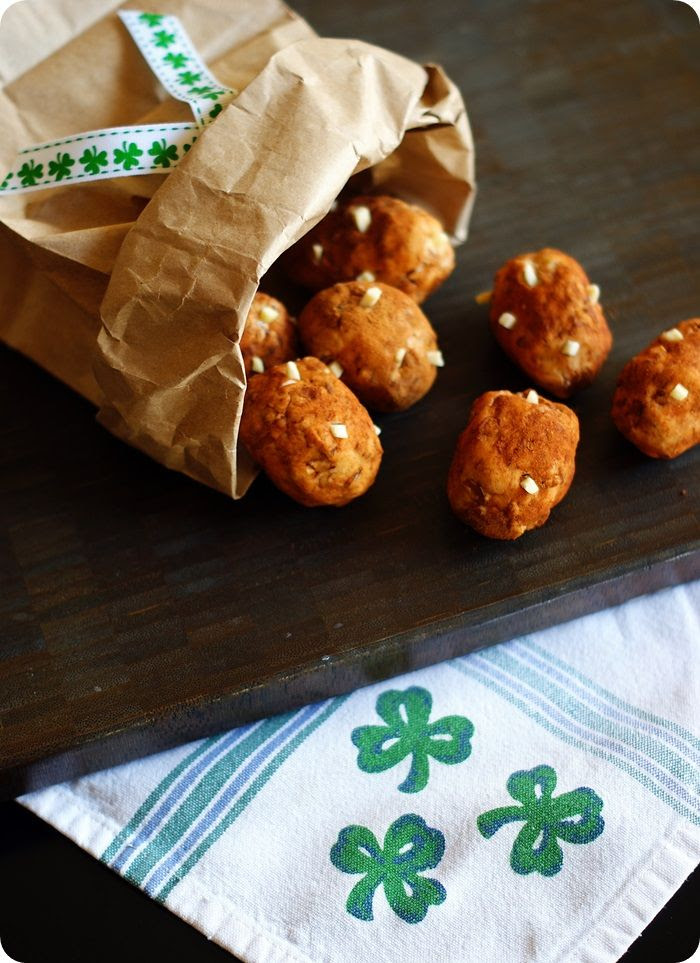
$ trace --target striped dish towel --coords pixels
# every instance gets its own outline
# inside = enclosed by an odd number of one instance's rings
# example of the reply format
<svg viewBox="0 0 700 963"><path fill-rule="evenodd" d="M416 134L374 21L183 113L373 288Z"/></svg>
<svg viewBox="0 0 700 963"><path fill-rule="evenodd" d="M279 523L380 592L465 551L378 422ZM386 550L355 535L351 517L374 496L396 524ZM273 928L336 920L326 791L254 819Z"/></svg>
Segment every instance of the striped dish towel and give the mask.
<svg viewBox="0 0 700 963"><path fill-rule="evenodd" d="M148 758L23 797L22 803L222 946L253 963L388 961L605 963L617 960L700 860L700 584L671 589L574 622Z"/></svg>

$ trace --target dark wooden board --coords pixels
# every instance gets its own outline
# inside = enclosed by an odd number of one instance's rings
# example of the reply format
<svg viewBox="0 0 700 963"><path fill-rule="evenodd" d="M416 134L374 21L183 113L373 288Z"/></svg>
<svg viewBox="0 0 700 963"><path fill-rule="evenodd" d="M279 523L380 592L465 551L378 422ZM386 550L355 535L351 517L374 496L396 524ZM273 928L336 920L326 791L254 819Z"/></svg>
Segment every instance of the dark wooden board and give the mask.
<svg viewBox="0 0 700 963"><path fill-rule="evenodd" d="M262 481L238 504L163 469L109 436L95 424L91 407L23 358L7 350L0 352L0 554L1 558L0 793L7 797L511 637L700 574L699 448L668 464L647 460L618 436L607 413L620 365L663 328L700 312L700 31L691 8L664 0L512 0L331 4L304 0L296 5L324 35L358 35L424 61L439 60L463 89L477 142L479 192L471 233L455 274L427 306L448 361L432 394L410 412L381 419L386 455L378 483L366 497L343 510L303 510ZM578 256L598 284L617 341L598 382L574 402L583 427L576 482L546 527L512 544L489 542L464 529L449 513L443 486L453 446L474 397L486 389L526 385L489 338L485 309L472 301L506 257L548 243Z"/></svg>

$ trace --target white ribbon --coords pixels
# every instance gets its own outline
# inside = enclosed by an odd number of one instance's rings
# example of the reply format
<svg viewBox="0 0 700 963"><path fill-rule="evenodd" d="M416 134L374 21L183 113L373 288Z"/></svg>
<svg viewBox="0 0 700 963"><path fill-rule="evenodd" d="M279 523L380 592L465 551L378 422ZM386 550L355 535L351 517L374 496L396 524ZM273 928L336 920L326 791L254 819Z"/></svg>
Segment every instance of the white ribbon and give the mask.
<svg viewBox="0 0 700 963"><path fill-rule="evenodd" d="M176 166L193 144L202 128L213 121L224 106L236 96L237 92L218 83L195 50L191 40L177 17L140 11L124 11L119 15L151 69L171 96L190 105L196 122L146 125L90 131L25 148L19 153L11 170L0 185L0 194L23 193L57 185L154 172L162 173Z"/></svg>

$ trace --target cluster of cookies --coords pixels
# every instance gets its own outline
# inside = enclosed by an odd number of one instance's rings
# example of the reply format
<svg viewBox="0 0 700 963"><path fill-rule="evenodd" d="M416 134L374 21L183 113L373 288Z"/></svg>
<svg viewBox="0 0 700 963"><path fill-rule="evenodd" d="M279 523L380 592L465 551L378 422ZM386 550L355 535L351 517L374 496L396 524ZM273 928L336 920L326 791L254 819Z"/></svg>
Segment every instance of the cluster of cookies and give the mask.
<svg viewBox="0 0 700 963"><path fill-rule="evenodd" d="M513 539L545 523L553 507L564 498L573 480L579 432L578 418L567 406L543 399L534 388L515 395L507 391L487 392L474 402L468 424L458 442L448 478L448 496L454 512L481 534L497 539ZM493 290L477 297L479 302L490 302L490 326L500 346L539 387L564 400L595 379L612 347L612 337L599 301L600 289L588 279L581 265L563 252L548 248L511 259L496 274ZM674 458L700 441L700 320L694 318L666 331L626 365L619 378L613 401L612 417L619 430L645 453L658 458Z"/></svg>
<svg viewBox="0 0 700 963"><path fill-rule="evenodd" d="M284 257L290 279L316 292L295 323L281 302L265 294L256 294L240 344L250 381L240 428L243 443L276 485L303 505L343 505L365 492L374 481L384 452L368 408L382 413L407 409L429 391L443 362L435 331L418 305L454 270L454 251L438 220L423 210L392 197L366 196L339 204ZM571 487L579 438L579 419L570 408L529 389L520 393L489 391L477 398L456 447L448 479L448 499L455 514L484 536L511 540L543 524ZM537 386L562 400L594 381L611 349L613 339L600 303L600 291L577 261L557 249L547 248L509 259L496 274L493 289L476 299L490 304L490 326L500 346ZM662 333L651 346L627 364L619 379L613 402L612 416L621 433L652 457L672 458L700 442L700 320L694 318Z"/></svg>
<svg viewBox="0 0 700 963"><path fill-rule="evenodd" d="M512 540L545 523L553 507L566 496L575 474L575 454L579 439L579 419L566 405L548 401L532 387L519 394L498 390L482 394L473 404L467 426L459 438L448 477L448 497L454 513L481 534L492 538ZM476 299L490 302L491 331L502 348L538 386L564 399L594 380L611 348L612 337L599 302L600 289L590 283L580 264L561 251L549 248L512 258L497 271L493 290Z"/></svg>
<svg viewBox="0 0 700 963"><path fill-rule="evenodd" d="M242 441L273 482L282 490L304 505L343 505L365 492L375 480L383 452L376 428L366 408L383 412L404 410L420 400L430 389L443 362L435 332L419 305L454 268L454 251L439 222L424 210L391 197L366 196L338 205L285 256L285 267L292 280L316 292L295 323L280 301L258 293L251 307L240 345L249 382L240 429ZM308 356L299 359L302 346Z"/></svg>

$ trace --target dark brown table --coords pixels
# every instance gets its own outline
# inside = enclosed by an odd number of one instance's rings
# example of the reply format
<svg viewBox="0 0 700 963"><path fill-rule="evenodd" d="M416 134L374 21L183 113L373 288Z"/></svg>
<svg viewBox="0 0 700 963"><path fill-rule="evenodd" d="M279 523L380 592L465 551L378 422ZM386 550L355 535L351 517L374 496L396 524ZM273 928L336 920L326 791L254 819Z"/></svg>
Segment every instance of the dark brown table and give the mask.
<svg viewBox="0 0 700 963"><path fill-rule="evenodd" d="M697 314L700 303L700 142L696 124L700 89L700 41L690 10L666 0L495 2L467 6L451 0L428 6L419 1L327 6L308 0L301 9L323 34L358 34L423 61L441 60L464 92L476 139L479 191L469 241L458 250L458 268L426 305L447 361L429 395L408 411L380 417L385 454L377 482L366 495L339 511L301 508L261 478L238 504L159 466L100 429L91 406L12 351L0 352L0 566L4 575L0 600L0 799L99 769L548 626L700 573L700 446L671 462L649 459L620 437L608 413L618 371L661 329ZM570 401L582 424L575 483L546 526L511 544L483 538L456 521L447 504L444 478L472 399L485 390L529 384L496 345L474 293L487 287L505 257L548 244L578 256L598 285L614 335L613 352L593 385Z"/></svg>
<svg viewBox="0 0 700 963"><path fill-rule="evenodd" d="M473 240L460 254L461 286L449 285L434 307L436 323L443 323L448 353L459 349L459 314L473 316L463 291L485 287L495 265L522 247L548 243L567 247L584 262L621 314L638 311L640 334L628 330L618 347L631 353L649 340L644 334L698 312L700 252L697 209L700 161L696 91L700 72L700 31L693 11L670 0L480 0L474 3L365 0L334 5L302 0L295 6L324 35L361 37L423 61L440 61L463 89L476 139L480 190L472 227ZM143 585L143 610L131 631L124 611L123 644L149 645L153 674L161 663L157 640L169 624L148 615L150 605L157 610L163 588L148 552L163 512L189 510L169 548L194 567L186 578L207 592L206 547L188 521L213 531L224 514L219 499L126 450L95 427L88 407L23 359L3 350L0 355L6 401L16 407L3 428L14 471L13 505L23 523L56 505L69 506L85 474L84 502L93 512L69 518L60 570L33 568L41 591L68 607L55 612L73 620L65 643L101 626L81 623L79 608L71 609L87 571L101 583L105 605L119 605L108 589L110 572ZM0 805L0 869L10 891L0 906L0 935L9 954L26 963L170 959L196 961L232 959L13 803ZM669 963L687 958L697 944L697 872L624 960ZM647 530L638 546L657 545L656 562L676 557L674 537L689 538L673 499L697 499L697 490L685 495L689 461L668 468L662 488L669 501L658 507L656 541ZM635 510L652 515L656 508L644 500L643 461L627 448L618 449L601 409L589 394L580 411L611 440L607 456L616 470L628 472ZM4 645L41 645L41 631L25 621L8 619L3 626ZM645 573L644 556L637 555L638 590L694 574L690 565ZM519 385L516 374L484 340L478 348L485 372ZM213 588L216 620L201 626L198 645L210 645L217 624L223 633L231 614ZM416 510L436 511L424 467L415 467ZM251 511L282 511L280 498L263 485L251 502ZM302 534L299 520L290 523L310 561L324 553L322 543ZM407 667L392 652L372 666L378 678ZM0 544L12 574L3 587L20 594L10 538ZM113 557L70 555L72 537L78 544L116 550ZM585 609L586 579L568 614ZM438 415L451 395L448 371L442 397L436 393ZM28 563L38 563L42 548L28 540ZM600 512L609 519L621 506L606 506L602 482ZM562 546L572 531L563 521L555 543ZM615 174L607 193L600 174L609 167ZM265 711L252 695L246 713ZM619 131L629 126L629 158ZM60 461L65 445L72 446L70 460ZM662 117L658 130L640 128ZM356 682L368 679L366 663ZM635 148L643 143L644 164ZM502 625L491 639L508 633ZM293 616L303 629L303 612ZM456 536L447 534L453 552ZM449 636L442 653L450 655ZM58 620L49 629L62 632Z"/></svg>

